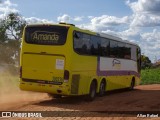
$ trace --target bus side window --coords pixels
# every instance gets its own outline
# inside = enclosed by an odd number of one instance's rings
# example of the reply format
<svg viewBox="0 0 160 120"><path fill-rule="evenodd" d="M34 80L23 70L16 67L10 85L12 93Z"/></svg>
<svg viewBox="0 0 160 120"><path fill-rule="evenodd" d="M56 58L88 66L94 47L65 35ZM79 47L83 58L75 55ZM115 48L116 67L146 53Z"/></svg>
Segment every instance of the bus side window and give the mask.
<svg viewBox="0 0 160 120"><path fill-rule="evenodd" d="M77 53L87 55L91 54L90 53L90 45L91 47L90 40L90 35L83 33L79 32L75 32L74 35L74 49Z"/></svg>
<svg viewBox="0 0 160 120"><path fill-rule="evenodd" d="M125 44L121 42L118 42L118 58L124 58L125 56Z"/></svg>
<svg viewBox="0 0 160 120"><path fill-rule="evenodd" d="M75 40L76 39L80 39L81 35L79 32L75 32L74 35Z"/></svg>
<svg viewBox="0 0 160 120"><path fill-rule="evenodd" d="M128 44L126 44L125 47L125 53L124 58L129 59L131 59L131 46Z"/></svg>
<svg viewBox="0 0 160 120"><path fill-rule="evenodd" d="M90 48L91 44L91 40L90 35L83 33L82 34L82 40L83 42L82 45L83 43L82 48L82 52L83 50L82 54L85 54L90 55L91 53Z"/></svg>
<svg viewBox="0 0 160 120"><path fill-rule="evenodd" d="M95 36L91 36L91 50L90 48L91 52L91 55L95 55L98 56L99 55L100 45L100 37Z"/></svg>
<svg viewBox="0 0 160 120"><path fill-rule="evenodd" d="M131 59L135 61L137 60L137 47L134 45L132 45L131 48Z"/></svg>
<svg viewBox="0 0 160 120"><path fill-rule="evenodd" d="M101 38L100 42L101 40L100 45L101 43L100 48L100 56L109 56L109 52L110 52L109 46L110 42L109 39L103 38Z"/></svg>
<svg viewBox="0 0 160 120"><path fill-rule="evenodd" d="M113 58L117 57L118 53L118 49L117 42L115 41L110 41L110 57L115 57Z"/></svg>
<svg viewBox="0 0 160 120"><path fill-rule="evenodd" d="M78 51L76 52L81 53L82 45L82 34L79 32L74 32L74 47L75 51Z"/></svg>

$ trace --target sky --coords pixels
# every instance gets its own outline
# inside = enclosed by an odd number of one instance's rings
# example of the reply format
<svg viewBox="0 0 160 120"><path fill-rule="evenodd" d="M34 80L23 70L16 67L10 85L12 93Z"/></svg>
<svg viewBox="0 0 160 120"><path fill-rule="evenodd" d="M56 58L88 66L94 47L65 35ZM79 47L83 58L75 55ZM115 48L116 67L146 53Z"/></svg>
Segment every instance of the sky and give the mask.
<svg viewBox="0 0 160 120"><path fill-rule="evenodd" d="M65 22L74 24L79 27L85 29L91 30L97 32L101 32L114 35L120 37L125 40L128 40L132 42L136 43L141 47L142 53L150 58L153 63L156 59L160 59L160 0L98 0L40 0L1 0L0 7L0 19L4 17L11 12L17 12L22 15L25 20L29 23L54 23Z"/></svg>

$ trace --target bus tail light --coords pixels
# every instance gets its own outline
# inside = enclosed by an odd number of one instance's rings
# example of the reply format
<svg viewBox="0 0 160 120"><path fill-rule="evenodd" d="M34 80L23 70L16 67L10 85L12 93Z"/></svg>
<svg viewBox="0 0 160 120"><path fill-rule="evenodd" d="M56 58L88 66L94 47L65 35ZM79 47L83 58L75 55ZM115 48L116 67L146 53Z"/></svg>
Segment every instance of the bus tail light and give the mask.
<svg viewBox="0 0 160 120"><path fill-rule="evenodd" d="M20 73L19 74L21 79L22 77L22 66L20 66Z"/></svg>
<svg viewBox="0 0 160 120"><path fill-rule="evenodd" d="M64 72L64 82L68 82L69 78L69 72L70 71L66 70Z"/></svg>

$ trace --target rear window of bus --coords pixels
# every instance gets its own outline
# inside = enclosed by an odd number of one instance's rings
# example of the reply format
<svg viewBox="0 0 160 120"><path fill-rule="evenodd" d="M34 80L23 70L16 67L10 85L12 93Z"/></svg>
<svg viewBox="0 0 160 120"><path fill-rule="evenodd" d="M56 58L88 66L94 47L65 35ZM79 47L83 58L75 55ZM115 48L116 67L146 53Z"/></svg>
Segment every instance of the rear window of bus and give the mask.
<svg viewBox="0 0 160 120"><path fill-rule="evenodd" d="M68 27L60 26L28 26L27 28L26 26L25 33L25 41L28 43L33 44L48 45L61 45L65 44L67 36L68 31Z"/></svg>

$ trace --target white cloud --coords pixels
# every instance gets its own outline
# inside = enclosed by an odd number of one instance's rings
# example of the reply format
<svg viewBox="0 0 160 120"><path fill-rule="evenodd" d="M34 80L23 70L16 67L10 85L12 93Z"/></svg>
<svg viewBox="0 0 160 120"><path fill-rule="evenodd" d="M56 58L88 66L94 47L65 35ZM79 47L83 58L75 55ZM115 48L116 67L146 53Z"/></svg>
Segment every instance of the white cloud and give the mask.
<svg viewBox="0 0 160 120"><path fill-rule="evenodd" d="M89 20L90 18L90 23L86 24L82 24L78 26L84 29L87 29L99 32L100 32L104 31L103 32L107 30L116 30L119 26L128 25L128 24L130 21L131 20L130 17L126 16L122 17L123 18L119 18L115 16L113 16L103 15L98 17L88 16Z"/></svg>
<svg viewBox="0 0 160 120"><path fill-rule="evenodd" d="M160 32L156 29L154 29L153 32L143 33L141 35L143 40L146 40L148 42L156 42L157 45L158 43L160 49Z"/></svg>
<svg viewBox="0 0 160 120"><path fill-rule="evenodd" d="M7 6L5 7L0 7L0 12L4 12L2 13L5 14L5 15L9 13L14 12L14 13L18 12L18 10L14 8L11 8Z"/></svg>
<svg viewBox="0 0 160 120"><path fill-rule="evenodd" d="M55 23L52 21L50 21L46 19L42 19L34 17L29 17L31 18L22 18L25 19L27 23L31 24L35 24L36 22L36 24L39 23Z"/></svg>
<svg viewBox="0 0 160 120"><path fill-rule="evenodd" d="M69 22L71 18L69 15L65 14L63 15L58 17L57 20L59 22Z"/></svg>
<svg viewBox="0 0 160 120"><path fill-rule="evenodd" d="M0 12L3 12L1 13L5 15L11 12L18 12L18 10L12 7L17 7L17 4L13 4L10 0L7 0L1 3L0 4Z"/></svg>
<svg viewBox="0 0 160 120"><path fill-rule="evenodd" d="M82 21L84 17L83 16L79 17L81 16L77 16L73 18L73 20L78 22Z"/></svg>
<svg viewBox="0 0 160 120"><path fill-rule="evenodd" d="M57 19L58 22L67 22L65 23L74 22L78 22L82 21L84 17L82 16L76 16L72 17L67 14L63 14L62 16L58 16Z"/></svg>
<svg viewBox="0 0 160 120"><path fill-rule="evenodd" d="M95 17L91 19L91 24L96 25L94 24L103 25L110 26L114 26L122 24L126 24L129 20L129 17L127 16L120 18L113 16L103 15L99 17Z"/></svg>
<svg viewBox="0 0 160 120"><path fill-rule="evenodd" d="M156 14L160 14L159 11L160 13L160 0L139 0L135 2L130 2L130 0L129 0L125 3L127 3L127 5L129 5L133 11L133 12L138 13L138 12L149 13Z"/></svg>
<svg viewBox="0 0 160 120"><path fill-rule="evenodd" d="M132 17L133 21L131 22L131 26L134 27L149 27L160 26L160 0L139 0L135 2L130 2L130 0L129 0L125 2L127 3L126 4L132 9L133 13Z"/></svg>
<svg viewBox="0 0 160 120"><path fill-rule="evenodd" d="M7 6L13 6L17 7L19 5L11 3L11 1L9 0L5 0L3 4Z"/></svg>
<svg viewBox="0 0 160 120"><path fill-rule="evenodd" d="M140 30L138 30L140 29L135 27L133 28L130 27L130 28L119 33L123 36L127 36L130 37L139 35Z"/></svg>
<svg viewBox="0 0 160 120"><path fill-rule="evenodd" d="M141 45L140 43L143 53L147 55L151 58L152 62L154 62L155 55L156 56L160 56L160 32L156 29L155 29L151 32L142 33L140 34L141 36Z"/></svg>
<svg viewBox="0 0 160 120"><path fill-rule="evenodd" d="M88 16L89 19L93 19L95 17L93 16Z"/></svg>
<svg viewBox="0 0 160 120"><path fill-rule="evenodd" d="M133 27L135 26L140 27L149 27L160 26L160 16L151 15L145 14L134 14L133 16L133 20L130 25Z"/></svg>
<svg viewBox="0 0 160 120"><path fill-rule="evenodd" d="M135 28L140 27L138 28L142 30L137 33L137 36L139 36L137 40L139 41L139 45L141 46L142 52L143 53L148 56L149 56L153 63L154 61L155 56L160 56L160 32L156 29L153 30L153 32L145 32L140 28L149 27L151 31L153 27L160 26L160 0L140 0L133 2L132 2L129 0L125 2L127 3L127 5L132 9L133 13L132 17L133 19L131 23L130 24L130 28ZM127 34L131 33L128 30ZM136 39L136 34L135 36L135 41Z"/></svg>
<svg viewBox="0 0 160 120"><path fill-rule="evenodd" d="M6 17L7 14L13 12L14 13L18 13L19 12L15 7L19 6L18 5L13 3L9 0L5 0L5 1L0 3L0 12L2 12L0 15L0 19L4 19L2 18ZM42 19L34 17L31 17L27 18L23 17L24 20L26 20L26 22L30 24L31 23L55 23L52 21L50 21L46 19Z"/></svg>

